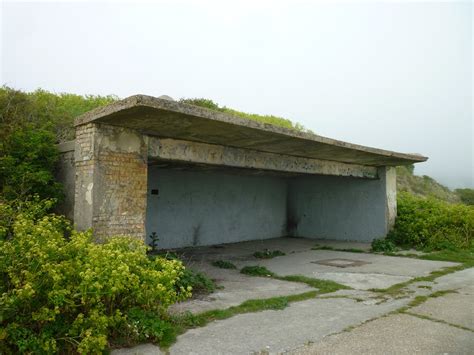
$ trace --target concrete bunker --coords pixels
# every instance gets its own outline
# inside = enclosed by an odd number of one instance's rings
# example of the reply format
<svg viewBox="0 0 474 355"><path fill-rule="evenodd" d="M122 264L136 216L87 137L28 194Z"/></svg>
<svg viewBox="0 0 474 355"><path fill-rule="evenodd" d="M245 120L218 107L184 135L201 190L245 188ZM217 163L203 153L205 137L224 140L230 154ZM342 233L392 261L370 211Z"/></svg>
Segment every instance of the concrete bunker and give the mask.
<svg viewBox="0 0 474 355"><path fill-rule="evenodd" d="M168 248L216 244L287 236L298 237L366 241L386 235L393 224L396 214L396 185L395 166L424 161L428 158L417 155L399 153L361 146L247 120L226 114L168 100L140 95L131 97L92 111L76 119L76 142L61 145L62 156L59 176L65 183L67 196L63 209L80 229L92 228L98 239L113 235L132 235L143 239L154 231L160 238L159 247Z"/></svg>

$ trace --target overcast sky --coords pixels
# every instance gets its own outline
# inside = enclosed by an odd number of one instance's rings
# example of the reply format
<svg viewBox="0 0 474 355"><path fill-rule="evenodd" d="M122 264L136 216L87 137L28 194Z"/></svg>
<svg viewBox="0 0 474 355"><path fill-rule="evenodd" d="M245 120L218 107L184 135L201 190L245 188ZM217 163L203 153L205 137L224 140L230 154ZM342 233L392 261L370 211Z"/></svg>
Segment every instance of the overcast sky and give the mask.
<svg viewBox="0 0 474 355"><path fill-rule="evenodd" d="M1 11L1 84L28 91L42 88L52 91L85 94L115 94L122 97L140 93L156 96L166 94L172 97L205 97L227 106L243 111L283 116L301 123L318 134L361 144L410 153L419 153L431 157L428 162L417 165L415 172L432 176L451 187L474 187L473 64L473 4L469 1L432 2L386 1L345 2L303 1L175 1L150 3L42 2L27 3L3 1Z"/></svg>

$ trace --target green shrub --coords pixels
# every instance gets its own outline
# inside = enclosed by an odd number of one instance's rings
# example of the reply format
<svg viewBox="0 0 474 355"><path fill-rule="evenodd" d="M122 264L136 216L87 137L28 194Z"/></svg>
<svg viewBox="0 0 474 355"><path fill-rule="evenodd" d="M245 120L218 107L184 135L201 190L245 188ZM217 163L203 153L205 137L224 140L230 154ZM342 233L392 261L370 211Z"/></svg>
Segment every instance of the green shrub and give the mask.
<svg viewBox="0 0 474 355"><path fill-rule="evenodd" d="M13 224L13 237L5 241L0 241L0 329L0 353L52 353L59 352L100 353L107 347L110 336L117 336L121 333L131 333L127 330L134 326L136 318L132 310L139 308L145 312L152 312L165 320L168 305L190 296L190 288L181 287L177 290L175 286L185 273L181 262L162 258L147 258L147 248L142 241L127 237L112 237L102 244L93 243L90 233L80 233L73 230L62 216L48 215L36 220L25 214L19 214ZM155 339L166 333L167 325L156 323L147 330ZM69 238L63 237L68 230L71 234Z"/></svg>
<svg viewBox="0 0 474 355"><path fill-rule="evenodd" d="M274 276L274 273L262 266L246 266L241 269L240 273L249 275L254 276L260 276L269 277Z"/></svg>
<svg viewBox="0 0 474 355"><path fill-rule="evenodd" d="M412 247L430 250L437 250L451 248L467 249L472 247L474 238L474 207L460 204L451 204L432 198L427 198L417 197L408 193L400 193L398 197L398 207L397 217L394 228L389 235L389 239L401 246Z"/></svg>
<svg viewBox="0 0 474 355"><path fill-rule="evenodd" d="M278 256L282 256L286 255L285 253L279 250L275 250L271 251L267 249L263 251L258 251L253 254L254 257L261 259L270 259Z"/></svg>
<svg viewBox="0 0 474 355"><path fill-rule="evenodd" d="M74 139L73 121L78 116L95 108L109 104L119 99L112 95L107 96L81 95L63 93L57 94L40 89L27 93L4 86L0 88L0 125L2 129L0 131L0 141L13 132L22 127L29 126L38 129L47 129L55 135L58 141L64 141Z"/></svg>
<svg viewBox="0 0 474 355"><path fill-rule="evenodd" d="M182 275L176 284L177 288L181 289L185 289L190 288L193 290L193 294L208 294L214 292L216 288L216 285L213 280L212 280L203 273L194 271L188 268L184 269L184 270Z"/></svg>
<svg viewBox="0 0 474 355"><path fill-rule="evenodd" d="M23 200L32 195L36 194L43 198L60 198L62 195L61 185L55 181L53 174L59 153L55 144L55 137L53 133L43 129L37 129L31 126L27 126L13 132L0 143L0 184L2 199L10 201L16 199Z"/></svg>
<svg viewBox="0 0 474 355"><path fill-rule="evenodd" d="M371 250L374 252L387 252L389 253L394 252L398 249L397 248L394 243L394 242L389 239L385 238L380 238L382 239L374 239L371 244Z"/></svg>
<svg viewBox="0 0 474 355"><path fill-rule="evenodd" d="M34 195L24 201L19 199L12 201L2 201L0 197L0 241L11 237L13 233L13 225L18 215L21 215L35 221L45 216L52 208L56 203L56 199L40 199L38 195Z"/></svg>
<svg viewBox="0 0 474 355"><path fill-rule="evenodd" d="M213 266L224 269L236 269L236 266L231 262L223 260L215 260L217 261L213 261L212 264Z"/></svg>

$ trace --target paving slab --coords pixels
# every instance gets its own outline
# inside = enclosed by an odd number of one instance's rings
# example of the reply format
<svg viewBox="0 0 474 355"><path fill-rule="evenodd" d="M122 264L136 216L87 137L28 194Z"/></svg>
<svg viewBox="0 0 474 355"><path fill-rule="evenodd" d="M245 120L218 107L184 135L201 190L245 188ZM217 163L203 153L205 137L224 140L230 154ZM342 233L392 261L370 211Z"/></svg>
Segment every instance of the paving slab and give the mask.
<svg viewBox="0 0 474 355"><path fill-rule="evenodd" d="M348 299L341 298L339 299L315 299L294 303L283 310L275 311L264 311L256 313L243 314L224 320L212 322L205 327L193 329L178 337L177 343L169 349L171 354L246 354L264 351L271 353L280 353L300 346L305 343L319 341L325 336L340 331L349 326L360 323L396 309L407 303L405 299L379 305L368 305Z"/></svg>
<svg viewBox="0 0 474 355"><path fill-rule="evenodd" d="M435 319L444 321L453 324L468 328L474 331L474 287L459 289L456 293L443 295L442 297L430 298L424 303L419 306L410 309L410 313L420 314Z"/></svg>
<svg viewBox="0 0 474 355"><path fill-rule="evenodd" d="M432 287L434 291L437 291L449 289L456 289L464 287L468 285L474 285L474 268L469 268L457 272L445 275L436 279L436 280Z"/></svg>
<svg viewBox="0 0 474 355"><path fill-rule="evenodd" d="M196 313L214 309L222 309L238 305L247 300L254 299L259 299L296 294L307 292L315 289L306 285L301 283L281 281L269 278L259 277L254 277L241 274L239 271L222 269L210 266L208 263L194 265L194 268L206 273L210 277L216 281L217 285L222 288L208 295L176 304L171 307L170 311L174 313L189 311Z"/></svg>
<svg viewBox="0 0 474 355"><path fill-rule="evenodd" d="M364 253L357 253L323 250L310 250L265 260L251 260L241 261L240 265L260 265L279 275L293 275L297 274L315 278L332 280L357 289L385 288L394 284L407 281L414 277L429 275L432 271L459 264L447 262L421 260L409 258L395 257ZM334 266L321 264L321 262L328 261L334 262L336 260L351 260L359 263L354 266Z"/></svg>
<svg viewBox="0 0 474 355"><path fill-rule="evenodd" d="M399 314L380 318L362 325L350 331L329 336L316 343L306 345L289 353L294 355L313 354L339 354L343 355L352 354L412 354L416 353L427 354L472 354L474 347L474 333L444 324L431 321L404 314Z"/></svg>

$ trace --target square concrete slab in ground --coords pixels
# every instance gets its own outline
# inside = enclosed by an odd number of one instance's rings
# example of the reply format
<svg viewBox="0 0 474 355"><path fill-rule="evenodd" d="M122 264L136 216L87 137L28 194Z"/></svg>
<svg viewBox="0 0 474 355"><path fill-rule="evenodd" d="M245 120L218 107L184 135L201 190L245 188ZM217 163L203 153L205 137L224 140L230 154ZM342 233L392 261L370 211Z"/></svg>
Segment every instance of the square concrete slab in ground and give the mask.
<svg viewBox="0 0 474 355"><path fill-rule="evenodd" d="M431 318L444 321L448 323L468 328L474 331L474 286L462 288L457 290L457 293L447 294L440 297L430 298L424 303L409 310L412 313L430 317Z"/></svg>
<svg viewBox="0 0 474 355"><path fill-rule="evenodd" d="M418 318L410 315L401 314L399 315L392 315L368 322L350 331L329 336L314 344L310 344L292 352L293 355L314 354L332 354L336 355L359 354L471 354L474 347L474 337L472 332L453 327L449 325Z"/></svg>
<svg viewBox="0 0 474 355"><path fill-rule="evenodd" d="M170 309L171 312L176 313L187 311L197 313L214 309L222 309L238 305L248 300L255 299L261 299L294 294L298 294L314 290L313 288L301 283L289 282L261 277L253 277L242 274L236 270L220 269L212 266L208 263L195 263L193 267L214 279L220 288L211 294L203 297L199 297L173 305Z"/></svg>

